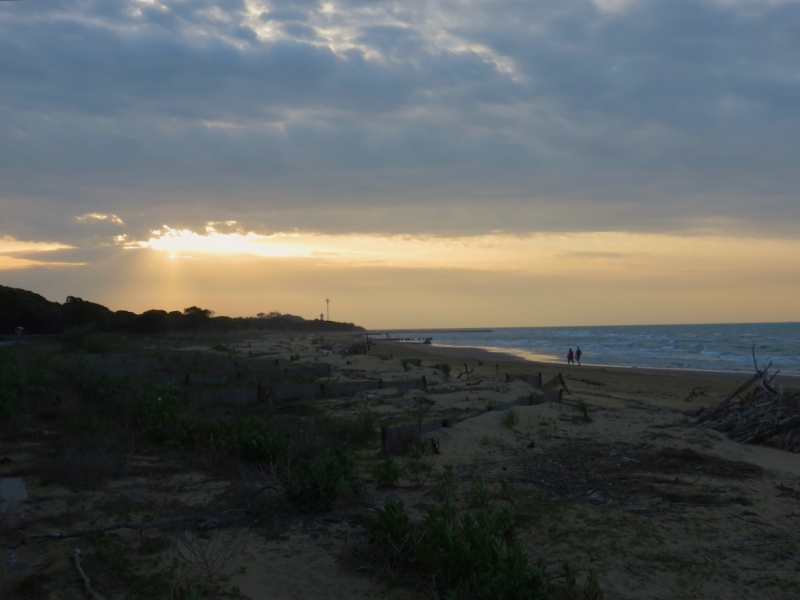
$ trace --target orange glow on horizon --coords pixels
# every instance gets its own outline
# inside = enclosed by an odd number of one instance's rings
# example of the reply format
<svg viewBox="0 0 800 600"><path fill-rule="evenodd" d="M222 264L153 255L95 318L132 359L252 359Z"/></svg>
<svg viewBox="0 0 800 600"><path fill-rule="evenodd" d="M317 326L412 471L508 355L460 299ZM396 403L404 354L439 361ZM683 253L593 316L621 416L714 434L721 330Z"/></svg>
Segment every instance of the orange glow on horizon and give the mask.
<svg viewBox="0 0 800 600"><path fill-rule="evenodd" d="M696 236L613 232L542 233L519 235L497 233L466 237L422 237L402 235L327 234L311 232L283 232L267 235L250 232L221 233L209 224L204 233L165 227L154 231L148 240L129 242L121 237L118 242L128 249L149 249L164 253L173 260L178 258L203 260L213 256L251 258L307 259L316 264L334 264L338 266L485 270L583 277L588 281L610 277L617 280L647 279L652 277L690 279L756 270L796 270L794 257L800 254L800 240L745 238L712 234Z"/></svg>

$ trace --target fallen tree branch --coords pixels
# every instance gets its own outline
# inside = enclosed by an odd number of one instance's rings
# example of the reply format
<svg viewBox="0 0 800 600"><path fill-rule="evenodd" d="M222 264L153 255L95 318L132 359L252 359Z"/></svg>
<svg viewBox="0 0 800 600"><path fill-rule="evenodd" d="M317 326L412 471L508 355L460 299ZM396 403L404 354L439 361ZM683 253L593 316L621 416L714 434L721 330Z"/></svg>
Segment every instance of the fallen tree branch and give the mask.
<svg viewBox="0 0 800 600"><path fill-rule="evenodd" d="M713 420L715 417L726 409L731 401L739 394L745 391L749 388L761 378L761 373L759 372L743 383L730 394L713 410L709 413L703 415L698 419L698 423L707 422Z"/></svg>
<svg viewBox="0 0 800 600"><path fill-rule="evenodd" d="M80 551L77 547L73 554L73 563L79 575L83 581L84 591L87 597L91 597L94 596L94 592L91 587L89 578L86 575L81 566L80 561Z"/></svg>

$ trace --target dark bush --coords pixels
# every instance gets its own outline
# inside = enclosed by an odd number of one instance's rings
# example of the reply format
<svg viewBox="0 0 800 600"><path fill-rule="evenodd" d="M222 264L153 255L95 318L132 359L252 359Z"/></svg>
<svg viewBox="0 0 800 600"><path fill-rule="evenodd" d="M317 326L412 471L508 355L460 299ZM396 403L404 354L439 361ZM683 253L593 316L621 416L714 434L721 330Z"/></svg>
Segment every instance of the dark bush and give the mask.
<svg viewBox="0 0 800 600"><path fill-rule="evenodd" d="M51 377L47 370L38 368L41 356L35 352L25 352L19 348L12 349L0 349L0 425L4 425L23 412L23 405L22 400L31 395L40 395L45 391Z"/></svg>
<svg viewBox="0 0 800 600"><path fill-rule="evenodd" d="M142 432L149 441L156 443L163 443L176 436L180 426L180 418L185 408L182 393L178 388L172 385L146 385L141 392L142 399L137 412L137 422Z"/></svg>
<svg viewBox="0 0 800 600"><path fill-rule="evenodd" d="M525 545L515 540L515 516L510 506L496 512L483 510L473 514L462 514L456 505L452 491L448 488L441 503L428 507L426 518L420 522L412 522L400 500L387 502L375 517L367 518L366 523L372 548L393 568L422 569L439 583L441 597L522 600L545 600L559 591L550 585L544 559L540 559L535 566L530 566ZM585 591L586 597L602 598L595 572L590 572ZM574 586L574 568L567 562L565 573L568 584Z"/></svg>
<svg viewBox="0 0 800 600"><path fill-rule="evenodd" d="M0 390L0 427L5 425L21 412L21 408L16 399L10 396L7 392Z"/></svg>
<svg viewBox="0 0 800 600"><path fill-rule="evenodd" d="M82 433L102 433L107 431L110 429L110 425L107 421L92 413L84 417L73 418L69 423L70 429Z"/></svg>
<svg viewBox="0 0 800 600"><path fill-rule="evenodd" d="M293 455L295 451L295 444L289 437L278 432L266 422L251 417L242 419L230 432L230 440L233 447L241 458L248 460L266 461L272 464L276 464L283 459Z"/></svg>
<svg viewBox="0 0 800 600"><path fill-rule="evenodd" d="M111 344L97 333L97 326L93 323L87 325L68 328L58 336L63 345L65 351L82 351L92 354L100 354L109 353L112 348Z"/></svg>
<svg viewBox="0 0 800 600"><path fill-rule="evenodd" d="M402 470L392 456L386 456L384 460L373 468L372 472L376 480L376 483L379 488L386 488L393 487L397 482L402 474Z"/></svg>
<svg viewBox="0 0 800 600"><path fill-rule="evenodd" d="M301 461L294 470L283 475L281 479L285 489L285 494L290 503L300 512L324 512L332 509L340 498L348 491L355 478L355 471L353 462L344 452L340 451L334 454L327 454L321 455L311 461Z"/></svg>

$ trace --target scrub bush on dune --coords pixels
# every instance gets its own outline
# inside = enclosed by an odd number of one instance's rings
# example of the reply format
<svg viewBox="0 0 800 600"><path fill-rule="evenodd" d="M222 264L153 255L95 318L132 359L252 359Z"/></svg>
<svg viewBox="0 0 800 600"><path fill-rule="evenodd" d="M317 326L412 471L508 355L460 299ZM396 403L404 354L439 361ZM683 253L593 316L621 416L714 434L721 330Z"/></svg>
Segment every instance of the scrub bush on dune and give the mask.
<svg viewBox="0 0 800 600"><path fill-rule="evenodd" d="M230 443L240 457L246 460L263 461L273 464L284 458L292 456L295 452L295 445L290 438L275 431L268 423L254 418L249 417L241 420L230 432Z"/></svg>
<svg viewBox="0 0 800 600"><path fill-rule="evenodd" d="M19 354L7 349L0 349L0 425L6 425L14 418L22 414L23 410L20 399L30 394L42 394L50 381L49 375L39 369L32 370L31 366L41 357L35 354L26 361L20 358Z"/></svg>
<svg viewBox="0 0 800 600"><path fill-rule="evenodd" d="M379 488L389 488L394 486L399 479L402 473L402 469L396 462L392 456L386 456L383 461L374 467L372 471L374 477Z"/></svg>
<svg viewBox="0 0 800 600"><path fill-rule="evenodd" d="M300 512L324 512L332 509L338 501L349 489L351 485L355 480L355 467L353 462L343 451L332 454L323 454L311 461L301 461L292 471L284 474L281 478L287 500Z"/></svg>
<svg viewBox="0 0 800 600"><path fill-rule="evenodd" d="M437 593L443 598L487 598L506 600L546 600L550 598L579 597L575 585L575 572L570 562L565 564L564 573L571 596L564 593L565 587L553 586L543 558L531 566L525 545L516 539L515 516L511 506L498 511L482 510L475 513L462 513L457 506L452 492L448 487L441 502L429 507L423 520L415 522L409 517L401 500L388 501L377 515L366 519L372 555L380 559L393 571L404 568L410 571L423 571L437 582ZM597 580L596 572L590 571L583 597L593 600L600 600L602 596Z"/></svg>
<svg viewBox="0 0 800 600"><path fill-rule="evenodd" d="M185 409L183 398L180 390L174 386L160 386L146 385L142 390L142 398L137 413L137 422L144 436L153 443L163 443L168 441L178 429L180 418Z"/></svg>
<svg viewBox="0 0 800 600"><path fill-rule="evenodd" d="M11 397L7 392L0 390L0 425L5 425L21 412L21 408L15 398Z"/></svg>

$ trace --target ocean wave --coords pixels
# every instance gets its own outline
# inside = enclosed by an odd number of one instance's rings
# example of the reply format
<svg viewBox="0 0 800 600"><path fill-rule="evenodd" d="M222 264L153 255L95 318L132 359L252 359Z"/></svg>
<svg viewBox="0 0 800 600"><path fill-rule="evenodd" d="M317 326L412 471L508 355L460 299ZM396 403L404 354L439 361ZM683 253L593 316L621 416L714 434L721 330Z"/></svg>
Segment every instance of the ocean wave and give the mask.
<svg viewBox="0 0 800 600"><path fill-rule="evenodd" d="M749 324L743 325L643 326L607 328L506 328L490 332L449 334L442 332L434 333L434 343L452 345L490 347L537 355L545 355L560 358L569 348L582 347L586 363L620 366L661 367L746 370L752 367L751 347L755 341L759 362L773 360L775 367L785 372L800 373L800 324Z"/></svg>

